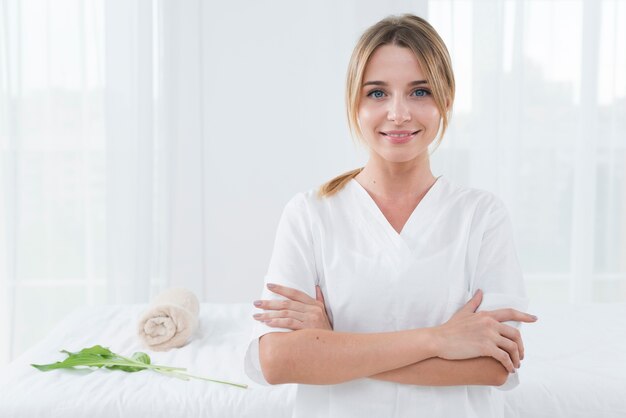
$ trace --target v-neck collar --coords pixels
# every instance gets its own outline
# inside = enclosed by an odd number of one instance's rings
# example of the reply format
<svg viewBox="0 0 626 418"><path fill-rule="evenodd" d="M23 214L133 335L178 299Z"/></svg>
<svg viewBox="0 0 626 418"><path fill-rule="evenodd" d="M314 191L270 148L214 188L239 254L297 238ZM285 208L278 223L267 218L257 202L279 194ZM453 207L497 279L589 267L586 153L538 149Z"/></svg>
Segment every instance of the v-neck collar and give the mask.
<svg viewBox="0 0 626 418"><path fill-rule="evenodd" d="M409 245L410 239L420 219L423 219L428 208L432 203L438 193L437 190L441 188L444 181L443 176L439 176L417 205L405 223L399 234L389 222L377 204L364 187L353 178L349 183L357 195L361 196L361 200L364 201L366 208L371 214L380 224L397 248L404 252L411 252L412 250Z"/></svg>

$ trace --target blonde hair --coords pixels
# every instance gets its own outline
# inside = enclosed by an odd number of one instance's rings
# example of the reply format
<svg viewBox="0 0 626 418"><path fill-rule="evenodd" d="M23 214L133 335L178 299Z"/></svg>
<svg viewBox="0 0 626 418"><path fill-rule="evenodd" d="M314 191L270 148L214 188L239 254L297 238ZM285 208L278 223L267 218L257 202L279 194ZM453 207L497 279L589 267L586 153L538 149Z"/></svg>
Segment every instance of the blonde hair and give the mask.
<svg viewBox="0 0 626 418"><path fill-rule="evenodd" d="M376 49L383 45L394 45L408 48L414 53L431 88L433 98L441 116L441 120L435 150L439 145L448 126L455 94L455 82L449 53L443 41L433 27L425 20L417 16L409 14L398 16L390 16L380 21L366 30L357 43L353 51L347 71L346 96L346 108L350 131L353 137L364 142L358 121L358 111L361 95L361 87L367 63ZM321 186L318 191L318 196L323 197L331 196L339 191L353 178L361 172L363 167L340 175Z"/></svg>

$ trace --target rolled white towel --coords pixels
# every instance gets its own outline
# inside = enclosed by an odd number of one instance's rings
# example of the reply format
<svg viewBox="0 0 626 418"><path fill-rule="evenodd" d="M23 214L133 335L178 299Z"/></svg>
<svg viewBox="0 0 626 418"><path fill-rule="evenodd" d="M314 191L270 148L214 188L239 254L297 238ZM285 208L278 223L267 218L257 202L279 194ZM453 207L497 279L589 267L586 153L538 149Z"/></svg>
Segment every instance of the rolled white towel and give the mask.
<svg viewBox="0 0 626 418"><path fill-rule="evenodd" d="M140 318L137 330L140 339L146 347L156 351L165 351L185 345L198 326L199 302L194 293L187 289L181 288L171 288L164 291L157 296Z"/></svg>

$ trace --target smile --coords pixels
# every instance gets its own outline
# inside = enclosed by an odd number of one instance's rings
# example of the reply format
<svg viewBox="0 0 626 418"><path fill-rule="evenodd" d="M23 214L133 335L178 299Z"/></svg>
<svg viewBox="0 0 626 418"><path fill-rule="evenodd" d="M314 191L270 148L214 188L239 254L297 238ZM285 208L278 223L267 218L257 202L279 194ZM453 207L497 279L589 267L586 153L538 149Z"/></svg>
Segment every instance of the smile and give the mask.
<svg viewBox="0 0 626 418"><path fill-rule="evenodd" d="M412 139L419 131L390 131L388 132L381 132L381 136L382 135L389 141L394 144L400 144L405 143Z"/></svg>

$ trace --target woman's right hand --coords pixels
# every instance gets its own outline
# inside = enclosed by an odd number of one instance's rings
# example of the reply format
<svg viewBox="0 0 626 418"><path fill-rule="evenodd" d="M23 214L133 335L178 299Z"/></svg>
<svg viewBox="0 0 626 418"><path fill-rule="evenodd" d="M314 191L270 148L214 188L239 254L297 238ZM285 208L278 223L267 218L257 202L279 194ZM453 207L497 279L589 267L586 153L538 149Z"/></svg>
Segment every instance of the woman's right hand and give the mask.
<svg viewBox="0 0 626 418"><path fill-rule="evenodd" d="M488 311L475 312L482 300L482 291L478 290L472 298L444 324L434 328L438 357L449 360L458 360L488 356L500 361L509 373L513 373L515 369L520 367L520 361L524 356L524 348L519 330L502 322L508 321L535 322L537 318L529 314L512 309L503 309Z"/></svg>

